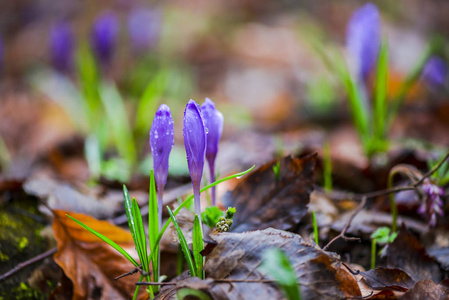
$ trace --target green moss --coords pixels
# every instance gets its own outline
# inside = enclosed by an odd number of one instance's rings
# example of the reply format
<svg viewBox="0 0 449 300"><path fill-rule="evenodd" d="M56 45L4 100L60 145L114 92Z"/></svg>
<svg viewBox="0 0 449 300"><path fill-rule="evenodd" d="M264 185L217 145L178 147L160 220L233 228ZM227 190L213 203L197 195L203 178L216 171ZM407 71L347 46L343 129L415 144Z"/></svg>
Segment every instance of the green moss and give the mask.
<svg viewBox="0 0 449 300"><path fill-rule="evenodd" d="M0 261L6 261L10 259L8 255L1 252L0 253Z"/></svg>
<svg viewBox="0 0 449 300"><path fill-rule="evenodd" d="M32 299L44 299L42 293L32 288L25 283L22 282L16 287L11 290L11 294L16 298L13 298L19 300Z"/></svg>
<svg viewBox="0 0 449 300"><path fill-rule="evenodd" d="M29 241L26 237L21 237L19 240L18 250L19 249L21 251L28 245Z"/></svg>
<svg viewBox="0 0 449 300"><path fill-rule="evenodd" d="M45 251L46 247L45 242L39 232L44 226L34 219L29 217L26 213L20 213L20 210L32 211L28 207L20 206L26 204L31 205L34 203L26 202L19 202L20 205L15 206L13 210L8 206L0 210L0 275L21 263ZM31 287L26 283L30 275L37 264L35 264L12 276L0 284L0 299L46 299L42 292Z"/></svg>

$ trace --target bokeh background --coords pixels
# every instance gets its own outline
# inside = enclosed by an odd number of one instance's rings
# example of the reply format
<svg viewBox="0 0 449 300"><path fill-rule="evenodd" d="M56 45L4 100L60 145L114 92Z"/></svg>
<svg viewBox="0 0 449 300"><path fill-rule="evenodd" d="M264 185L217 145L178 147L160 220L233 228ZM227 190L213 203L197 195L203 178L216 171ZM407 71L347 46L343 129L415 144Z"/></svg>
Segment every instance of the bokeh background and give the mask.
<svg viewBox="0 0 449 300"><path fill-rule="evenodd" d="M95 137L91 143L104 161L117 157L129 163L114 162L100 169L70 166L69 177L89 178L94 173L125 181L134 173L136 162L144 161L149 153L147 138L155 110L161 102L171 106L175 121L176 144L182 145L181 121L185 103L192 98L201 103L205 97L211 98L225 115L224 139L242 139L252 145L259 143L269 150L262 160L271 157L281 143L288 151L294 148L321 142L331 129L337 131L335 140L348 139L354 142L354 151L359 151L350 125L345 91L334 75L329 72L313 45L318 41L324 50L328 46L339 49L346 57L346 27L351 14L366 1L164 1L19 1L0 2L0 125L2 168L12 175L24 176L39 157L54 160L48 153L61 144L79 143L77 147L66 146L73 152L83 152L83 139ZM394 94L400 83L416 65L429 43L436 37L444 40L448 33L447 3L443 1L376 1L382 20L382 36L388 40L390 59L389 93ZM428 141L445 144L444 130L435 130L433 109L424 116L410 115L394 126L389 136L398 137L424 138ZM420 80L408 95L406 104L412 103L412 111L427 110L447 100L447 75L446 85L434 86ZM118 110L126 114L107 113L108 96L98 98L98 87L105 82L120 96ZM127 126L133 137L119 140L111 127ZM250 138L251 132L279 134L277 139ZM445 126L446 110L437 107L438 126ZM185 163L179 162L180 168L173 167L171 172L187 173ZM131 154L118 145L133 143ZM111 119L122 119L126 117L122 124L112 125ZM183 157L183 151L175 149L176 157ZM151 162L148 158L143 168L148 170Z"/></svg>

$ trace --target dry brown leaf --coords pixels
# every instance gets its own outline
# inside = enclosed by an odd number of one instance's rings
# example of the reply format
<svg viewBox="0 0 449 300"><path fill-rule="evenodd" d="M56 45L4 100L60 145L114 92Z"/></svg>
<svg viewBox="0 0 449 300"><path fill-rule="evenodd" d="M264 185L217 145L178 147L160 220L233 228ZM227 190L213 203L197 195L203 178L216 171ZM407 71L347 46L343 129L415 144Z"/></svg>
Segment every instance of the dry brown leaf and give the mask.
<svg viewBox="0 0 449 300"><path fill-rule="evenodd" d="M392 244L387 247L387 265L391 268L399 268L405 271L416 281L426 279L430 279L438 283L442 278L440 267L434 258L428 255L427 250L413 234L403 226L398 235Z"/></svg>
<svg viewBox="0 0 449 300"><path fill-rule="evenodd" d="M237 212L234 218L234 222L231 231L236 232L242 232L250 230L263 229L270 227L285 230L290 230L296 226L306 214L310 195L313 189L313 175L316 158L316 153L302 158L283 157L280 161L279 177L277 181L273 167L277 162L274 160L264 165L243 179L224 202L228 206L235 206Z"/></svg>
<svg viewBox="0 0 449 300"><path fill-rule="evenodd" d="M415 286L406 293L401 299L408 300L433 299L449 299L449 290L445 283L443 282L437 285L432 280L426 279L417 282Z"/></svg>
<svg viewBox="0 0 449 300"><path fill-rule="evenodd" d="M164 287L162 293L155 299L175 299L176 292L180 289L185 287L202 291L212 299L219 300L242 299L286 299L275 282L271 282L272 278L259 269L263 259L263 252L272 247L281 249L289 258L298 280L301 284L302 299L338 299L359 298L361 294L355 277L344 268L337 255L323 250L304 241L299 235L270 228L264 230L240 233L223 233L214 235L217 244L207 257L205 268L207 279L202 281L182 278L182 275L173 281L177 281L175 286ZM266 282L267 278L270 282Z"/></svg>
<svg viewBox="0 0 449 300"><path fill-rule="evenodd" d="M58 252L54 254L54 259L73 283L73 299L130 299L134 291L135 285L139 278L138 274L126 277L114 282L114 278L132 270L133 266L130 262L114 249L97 237L83 228L65 215L68 214L101 233L110 238L118 244L125 248L133 246L133 240L131 235L128 231L124 230L105 221L100 221L86 215L58 210L54 210L53 232L58 245ZM141 299L145 296L142 290Z"/></svg>

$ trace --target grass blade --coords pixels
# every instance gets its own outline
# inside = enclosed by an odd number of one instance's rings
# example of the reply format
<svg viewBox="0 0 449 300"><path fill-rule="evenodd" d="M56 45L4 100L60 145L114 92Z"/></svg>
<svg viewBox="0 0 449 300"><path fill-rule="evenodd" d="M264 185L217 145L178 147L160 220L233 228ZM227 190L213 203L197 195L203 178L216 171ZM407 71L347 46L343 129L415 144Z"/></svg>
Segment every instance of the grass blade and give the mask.
<svg viewBox="0 0 449 300"><path fill-rule="evenodd" d="M192 277L193 277L197 276L195 268L187 243L183 234L179 226L173 213L169 207L167 206L168 211L171 219L178 234L179 241L186 260Z"/></svg>
<svg viewBox="0 0 449 300"><path fill-rule="evenodd" d="M128 190L124 184L123 186L123 192L125 208L125 211L128 222L128 225L132 235L135 245L137 245L137 241L135 233L135 223L134 216L132 210L132 203L129 194Z"/></svg>
<svg viewBox="0 0 449 300"><path fill-rule="evenodd" d="M98 237L102 240L108 244L120 253L126 258L135 266L139 266L139 265L122 247L117 244L107 237L96 231L83 223L72 217L68 215L65 215L70 218L82 227Z"/></svg>
<svg viewBox="0 0 449 300"><path fill-rule="evenodd" d="M162 215L162 212L158 212L158 203L155 185L154 171L151 169L150 176L149 199L149 217L148 221L149 227L149 240L150 248L155 250L150 252L153 269L153 279L156 283L159 279L159 243L157 240L159 233L159 215ZM155 292L159 290L159 286L154 286L153 288Z"/></svg>
<svg viewBox="0 0 449 300"><path fill-rule="evenodd" d="M148 257L147 252L147 248L145 232L139 206L135 198L132 198L132 212L133 218L135 222L135 233L137 242L136 246L142 264L142 268L147 272L149 271Z"/></svg>
<svg viewBox="0 0 449 300"><path fill-rule="evenodd" d="M218 184L231 179L235 178L239 178L253 170L256 167L253 165L252 167L242 172L231 175L224 178L216 181L204 187L199 192L203 192L212 187L218 185ZM191 195L179 205L175 211L173 212L174 216L176 216L182 208L188 206L193 199L195 195ZM164 225L161 230L156 241L156 245L159 243L162 237L169 225L171 221L171 219L169 219ZM156 250L154 246L151 246L151 251L153 252Z"/></svg>
<svg viewBox="0 0 449 300"><path fill-rule="evenodd" d="M100 97L104 107L109 125L113 135L116 147L119 153L131 167L136 161L137 155L133 138L132 130L131 130L124 102L115 85L111 84L103 84L100 88Z"/></svg>
<svg viewBox="0 0 449 300"><path fill-rule="evenodd" d="M201 225L199 221L199 216L195 214L193 229L193 254L195 262L196 270L198 278L199 277L204 280L204 270L203 272L204 259L200 252L204 249L203 236Z"/></svg>
<svg viewBox="0 0 449 300"><path fill-rule="evenodd" d="M387 113L386 108L387 102L388 80L388 45L386 41L384 41L381 46L379 56L377 68L375 87L374 112L373 118L374 124L374 135L379 143L384 141L386 133L386 123Z"/></svg>

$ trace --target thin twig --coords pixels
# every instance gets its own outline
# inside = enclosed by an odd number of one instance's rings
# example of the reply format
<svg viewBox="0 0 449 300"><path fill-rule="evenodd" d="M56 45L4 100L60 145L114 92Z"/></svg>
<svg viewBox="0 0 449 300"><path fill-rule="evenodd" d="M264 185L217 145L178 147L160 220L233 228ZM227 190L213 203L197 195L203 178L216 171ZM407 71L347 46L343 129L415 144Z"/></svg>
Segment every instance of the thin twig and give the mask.
<svg viewBox="0 0 449 300"><path fill-rule="evenodd" d="M18 264L17 266L0 276L0 281L2 281L6 279L19 271L24 268L32 264L48 257L52 255L57 252L57 247L55 247L51 249L26 261Z"/></svg>
<svg viewBox="0 0 449 300"><path fill-rule="evenodd" d="M346 240L360 240L360 238L356 238L350 237L345 236L345 234L351 224L351 223L354 218L362 209L364 207L366 203L367 197L363 197L361 202L353 212L348 220L345 225L342 231L323 248L323 251L327 250L327 249L331 244L337 240L337 239L342 238Z"/></svg>
<svg viewBox="0 0 449 300"><path fill-rule="evenodd" d="M380 190L372 192L364 193L360 194L339 192L334 192L326 193L334 200L341 200L345 199L354 200L360 200L366 197L367 199L399 192L403 191L414 190L423 183L425 179L429 177L438 170L449 157L449 151L441 161L430 170L422 176L419 180L412 184L407 186L402 187L398 187ZM324 189L316 188L316 190L321 190L325 193Z"/></svg>
<svg viewBox="0 0 449 300"><path fill-rule="evenodd" d="M278 281L273 280L259 279L212 279L213 282L222 283L275 283ZM150 286L157 285L164 286L171 285L175 285L178 283L176 282L137 282L136 285L146 285ZM212 278L207 278L210 279Z"/></svg>

